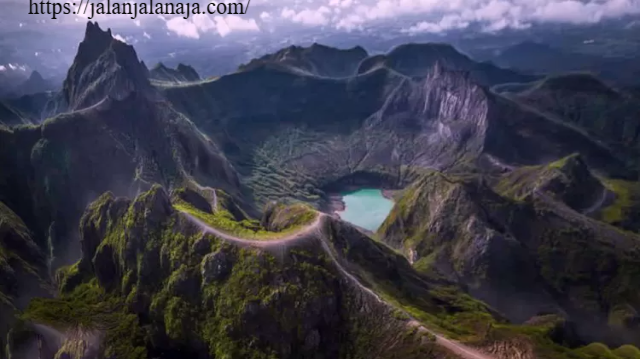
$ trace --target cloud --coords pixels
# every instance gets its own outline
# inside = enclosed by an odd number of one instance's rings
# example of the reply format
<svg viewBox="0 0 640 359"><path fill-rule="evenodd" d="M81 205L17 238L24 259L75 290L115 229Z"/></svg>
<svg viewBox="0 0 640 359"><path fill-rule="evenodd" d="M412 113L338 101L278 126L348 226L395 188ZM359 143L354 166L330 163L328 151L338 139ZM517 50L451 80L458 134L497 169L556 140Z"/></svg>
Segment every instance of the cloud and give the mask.
<svg viewBox="0 0 640 359"><path fill-rule="evenodd" d="M262 12L260 15L261 20L266 21L270 21L272 18L271 14L267 12Z"/></svg>
<svg viewBox="0 0 640 359"><path fill-rule="evenodd" d="M449 30L466 28L469 24L469 22L462 19L462 17L454 15L447 15L442 18L439 22L430 22L424 21L412 26L407 29L403 30L403 32L408 33L439 33L444 32Z"/></svg>
<svg viewBox="0 0 640 359"><path fill-rule="evenodd" d="M198 39L200 35L209 31L214 30L223 37L234 31L261 31L254 18L245 18L239 15L220 15L212 17L208 15L197 14L186 20L181 17L174 17L166 22L167 28L178 35L190 38Z"/></svg>
<svg viewBox="0 0 640 359"><path fill-rule="evenodd" d="M22 71L26 71L27 69L28 68L24 65L8 63L7 65L10 70L14 71L18 70ZM6 71L7 69L7 68L3 66Z"/></svg>
<svg viewBox="0 0 640 359"><path fill-rule="evenodd" d="M568 23L575 24L599 22L604 19L619 17L625 15L640 14L640 0L461 0L351 0L328 0L328 6L335 8L348 8L348 10L334 13L341 15L331 20L331 24L339 29L350 30L385 20L394 21L411 16L419 16L427 19L408 26L404 31L409 33L424 32L436 33L449 30L464 28L473 23L479 24L487 31L496 31L506 28L522 29L536 23ZM287 18L292 18L292 14L300 14L289 9Z"/></svg>
<svg viewBox="0 0 640 359"><path fill-rule="evenodd" d="M314 10L310 9L305 9L298 12L292 9L285 7L281 12L281 17L289 20L293 22L311 26L327 25L329 23L330 19L328 15L331 13L331 10L325 6L322 6Z"/></svg>
<svg viewBox="0 0 640 359"><path fill-rule="evenodd" d="M170 19L166 21L166 26L170 31L175 33L180 36L197 39L201 36L200 35L197 26L191 21L185 19L179 16Z"/></svg>
<svg viewBox="0 0 640 359"><path fill-rule="evenodd" d="M0 72L6 71L6 67L4 65L0 65Z"/></svg>
<svg viewBox="0 0 640 359"><path fill-rule="evenodd" d="M351 6L354 2L353 0L330 0L329 2L329 6L336 7L347 8Z"/></svg>
<svg viewBox="0 0 640 359"><path fill-rule="evenodd" d="M124 43L128 43L127 42L125 39L125 38L118 34L114 34L113 37L115 39L120 41Z"/></svg>
<svg viewBox="0 0 640 359"><path fill-rule="evenodd" d="M216 16L214 19L216 24L216 28L220 36L224 37L228 34L233 31L261 31L257 24L255 20L251 18L245 20L242 16L236 15L228 15L226 16Z"/></svg>

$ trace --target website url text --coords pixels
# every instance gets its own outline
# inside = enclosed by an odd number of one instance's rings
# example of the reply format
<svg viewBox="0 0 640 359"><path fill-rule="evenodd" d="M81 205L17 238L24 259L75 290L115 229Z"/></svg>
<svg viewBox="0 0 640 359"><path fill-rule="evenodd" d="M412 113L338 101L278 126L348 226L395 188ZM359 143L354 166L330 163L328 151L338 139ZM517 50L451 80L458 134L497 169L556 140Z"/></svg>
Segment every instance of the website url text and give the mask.
<svg viewBox="0 0 640 359"><path fill-rule="evenodd" d="M43 14L52 15L52 19L57 19L57 15L85 15L90 21L96 15L130 15L134 20L140 15L183 15L183 19L187 19L192 15L203 14L201 15L228 14L246 14L250 4L250 0L245 4L241 3L220 3L212 2L205 5L196 2L192 3L173 3L169 2L165 3L148 0L148 2L120 2L108 0L94 3L89 0L83 0L71 3L65 2L29 0L30 8L29 14Z"/></svg>

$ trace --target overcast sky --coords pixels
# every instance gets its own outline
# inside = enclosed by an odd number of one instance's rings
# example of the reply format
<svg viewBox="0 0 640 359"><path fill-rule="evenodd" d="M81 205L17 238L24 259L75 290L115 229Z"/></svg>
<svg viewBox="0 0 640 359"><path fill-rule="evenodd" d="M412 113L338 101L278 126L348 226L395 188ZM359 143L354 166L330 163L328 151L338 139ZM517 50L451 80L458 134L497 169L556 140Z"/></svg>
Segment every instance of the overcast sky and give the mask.
<svg viewBox="0 0 640 359"><path fill-rule="evenodd" d="M463 29L471 25L480 25L483 30L489 32L509 28L526 28L536 23L594 23L609 18L640 14L640 0L425 0L252 0L248 13L244 15L192 15L187 21L178 16L167 16L141 15L135 21L126 16L98 16L94 19L106 26L117 28L160 26L169 32L182 37L196 39L209 32L224 37L232 33L247 33L272 32L282 28L317 28L348 32L386 23L400 26L405 33L440 33L455 29ZM46 17L28 15L28 0L0 0L3 10L0 15L4 30L8 25L17 30L26 30L36 22L59 25L84 25L86 19L73 15L62 15L58 21L52 21ZM150 34L140 30L140 35L149 38Z"/></svg>

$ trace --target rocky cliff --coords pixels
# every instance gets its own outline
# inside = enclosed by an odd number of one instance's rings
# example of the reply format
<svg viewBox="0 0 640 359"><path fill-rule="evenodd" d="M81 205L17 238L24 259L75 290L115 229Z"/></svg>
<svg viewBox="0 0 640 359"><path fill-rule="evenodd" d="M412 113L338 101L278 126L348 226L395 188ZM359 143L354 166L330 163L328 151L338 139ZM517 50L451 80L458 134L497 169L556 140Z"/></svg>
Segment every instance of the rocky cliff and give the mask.
<svg viewBox="0 0 640 359"><path fill-rule="evenodd" d="M428 175L409 187L381 228L380 233L390 245L402 250L413 262L414 267L426 273L433 273L458 282L467 288L472 295L485 301L515 322L523 322L534 316L547 313L562 315L576 322L579 335L585 340L604 340L614 344L636 341L637 290L632 284L637 274L632 268L638 265L637 244L640 237L594 220L584 215L606 207L607 189L593 176L579 157L572 157L544 166L519 169L504 175L499 179L448 176L437 172Z"/></svg>
<svg viewBox="0 0 640 359"><path fill-rule="evenodd" d="M97 104L108 96L120 100L127 97L133 92L137 92L141 94L148 94L152 91L148 81L146 68L138 59L133 47L113 38L110 29L104 31L95 23L89 22L87 26L84 39L79 45L77 54L64 82L63 87L63 92L70 110L78 110Z"/></svg>

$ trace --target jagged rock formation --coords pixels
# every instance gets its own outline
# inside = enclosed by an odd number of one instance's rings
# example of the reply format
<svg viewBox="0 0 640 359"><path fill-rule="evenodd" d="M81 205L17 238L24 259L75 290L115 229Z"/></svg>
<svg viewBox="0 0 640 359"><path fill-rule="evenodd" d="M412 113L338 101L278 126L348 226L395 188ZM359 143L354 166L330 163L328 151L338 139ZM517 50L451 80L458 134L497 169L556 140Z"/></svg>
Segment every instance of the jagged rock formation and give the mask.
<svg viewBox="0 0 640 359"><path fill-rule="evenodd" d="M109 95L91 108L62 114L37 126L0 129L1 146L0 151L0 199L27 224L40 248L47 248L47 241L52 241L56 266L76 259L79 254L78 248L69 239L75 235L78 220L88 202L107 190L123 195L134 194L149 187L148 183L161 183L169 186L194 179L235 193L238 189L237 175L216 146L189 121L165 103L153 101L144 92L134 91L123 97ZM131 57L126 64L139 64L133 49L112 39L108 32L103 32L95 25L89 23L85 42L80 47L67 84L86 84L100 64L122 52ZM115 87L103 81L120 82L109 76L98 79L103 84L70 99L88 99L87 94L101 92L96 88L104 85L103 91L111 91ZM92 55L83 52L101 49L101 45L108 44L109 48L91 63ZM118 74L129 81L124 69L112 62ZM66 94L73 94L81 88L70 86ZM74 82L78 69L85 69Z"/></svg>
<svg viewBox="0 0 640 359"><path fill-rule="evenodd" d="M88 22L84 40L80 43L76 57L63 84L63 91L70 110L77 110L97 104L108 96L121 100L127 97L133 92L137 92L141 94L147 94L151 92L151 87L146 76L146 68L138 59L133 47L113 38L110 29L102 31L97 23Z"/></svg>
<svg viewBox="0 0 640 359"><path fill-rule="evenodd" d="M534 76L523 75L511 70L501 69L489 63L478 63L458 52L452 45L436 43L429 43L425 44L412 44L400 45L387 54L369 57L359 65L357 72L361 74L383 67L387 67L407 76L418 77L426 75L437 63L449 70L468 72L473 80L477 83L485 86L489 86L501 83L526 82L534 80Z"/></svg>
<svg viewBox="0 0 640 359"><path fill-rule="evenodd" d="M603 340L614 344L637 343L637 290L633 284L638 276L632 268L640 264L640 257L636 249L639 237L583 216L580 211L594 211L603 206L603 187L590 173L581 159L574 156L544 167L519 169L505 175L491 187L491 181L458 178L438 173L428 175L408 188L380 230L386 241L397 248L401 248L421 271L440 275L465 285L471 294L485 301L514 321L521 322L539 314L556 313L566 316L577 323L577 331L583 340Z"/></svg>
<svg viewBox="0 0 640 359"><path fill-rule="evenodd" d="M338 49L315 43L309 47L290 46L275 53L266 55L239 67L239 71L249 71L264 66L272 66L300 73L323 77L342 78L353 76L360 62L366 58L367 54L366 50L359 46L349 49Z"/></svg>
<svg viewBox="0 0 640 359"><path fill-rule="evenodd" d="M182 64L182 63L177 66L175 70L167 67L163 64L159 62L154 68L149 71L149 77L151 80L171 82L176 82L176 83L197 81L200 80L200 77L196 71L190 66Z"/></svg>

